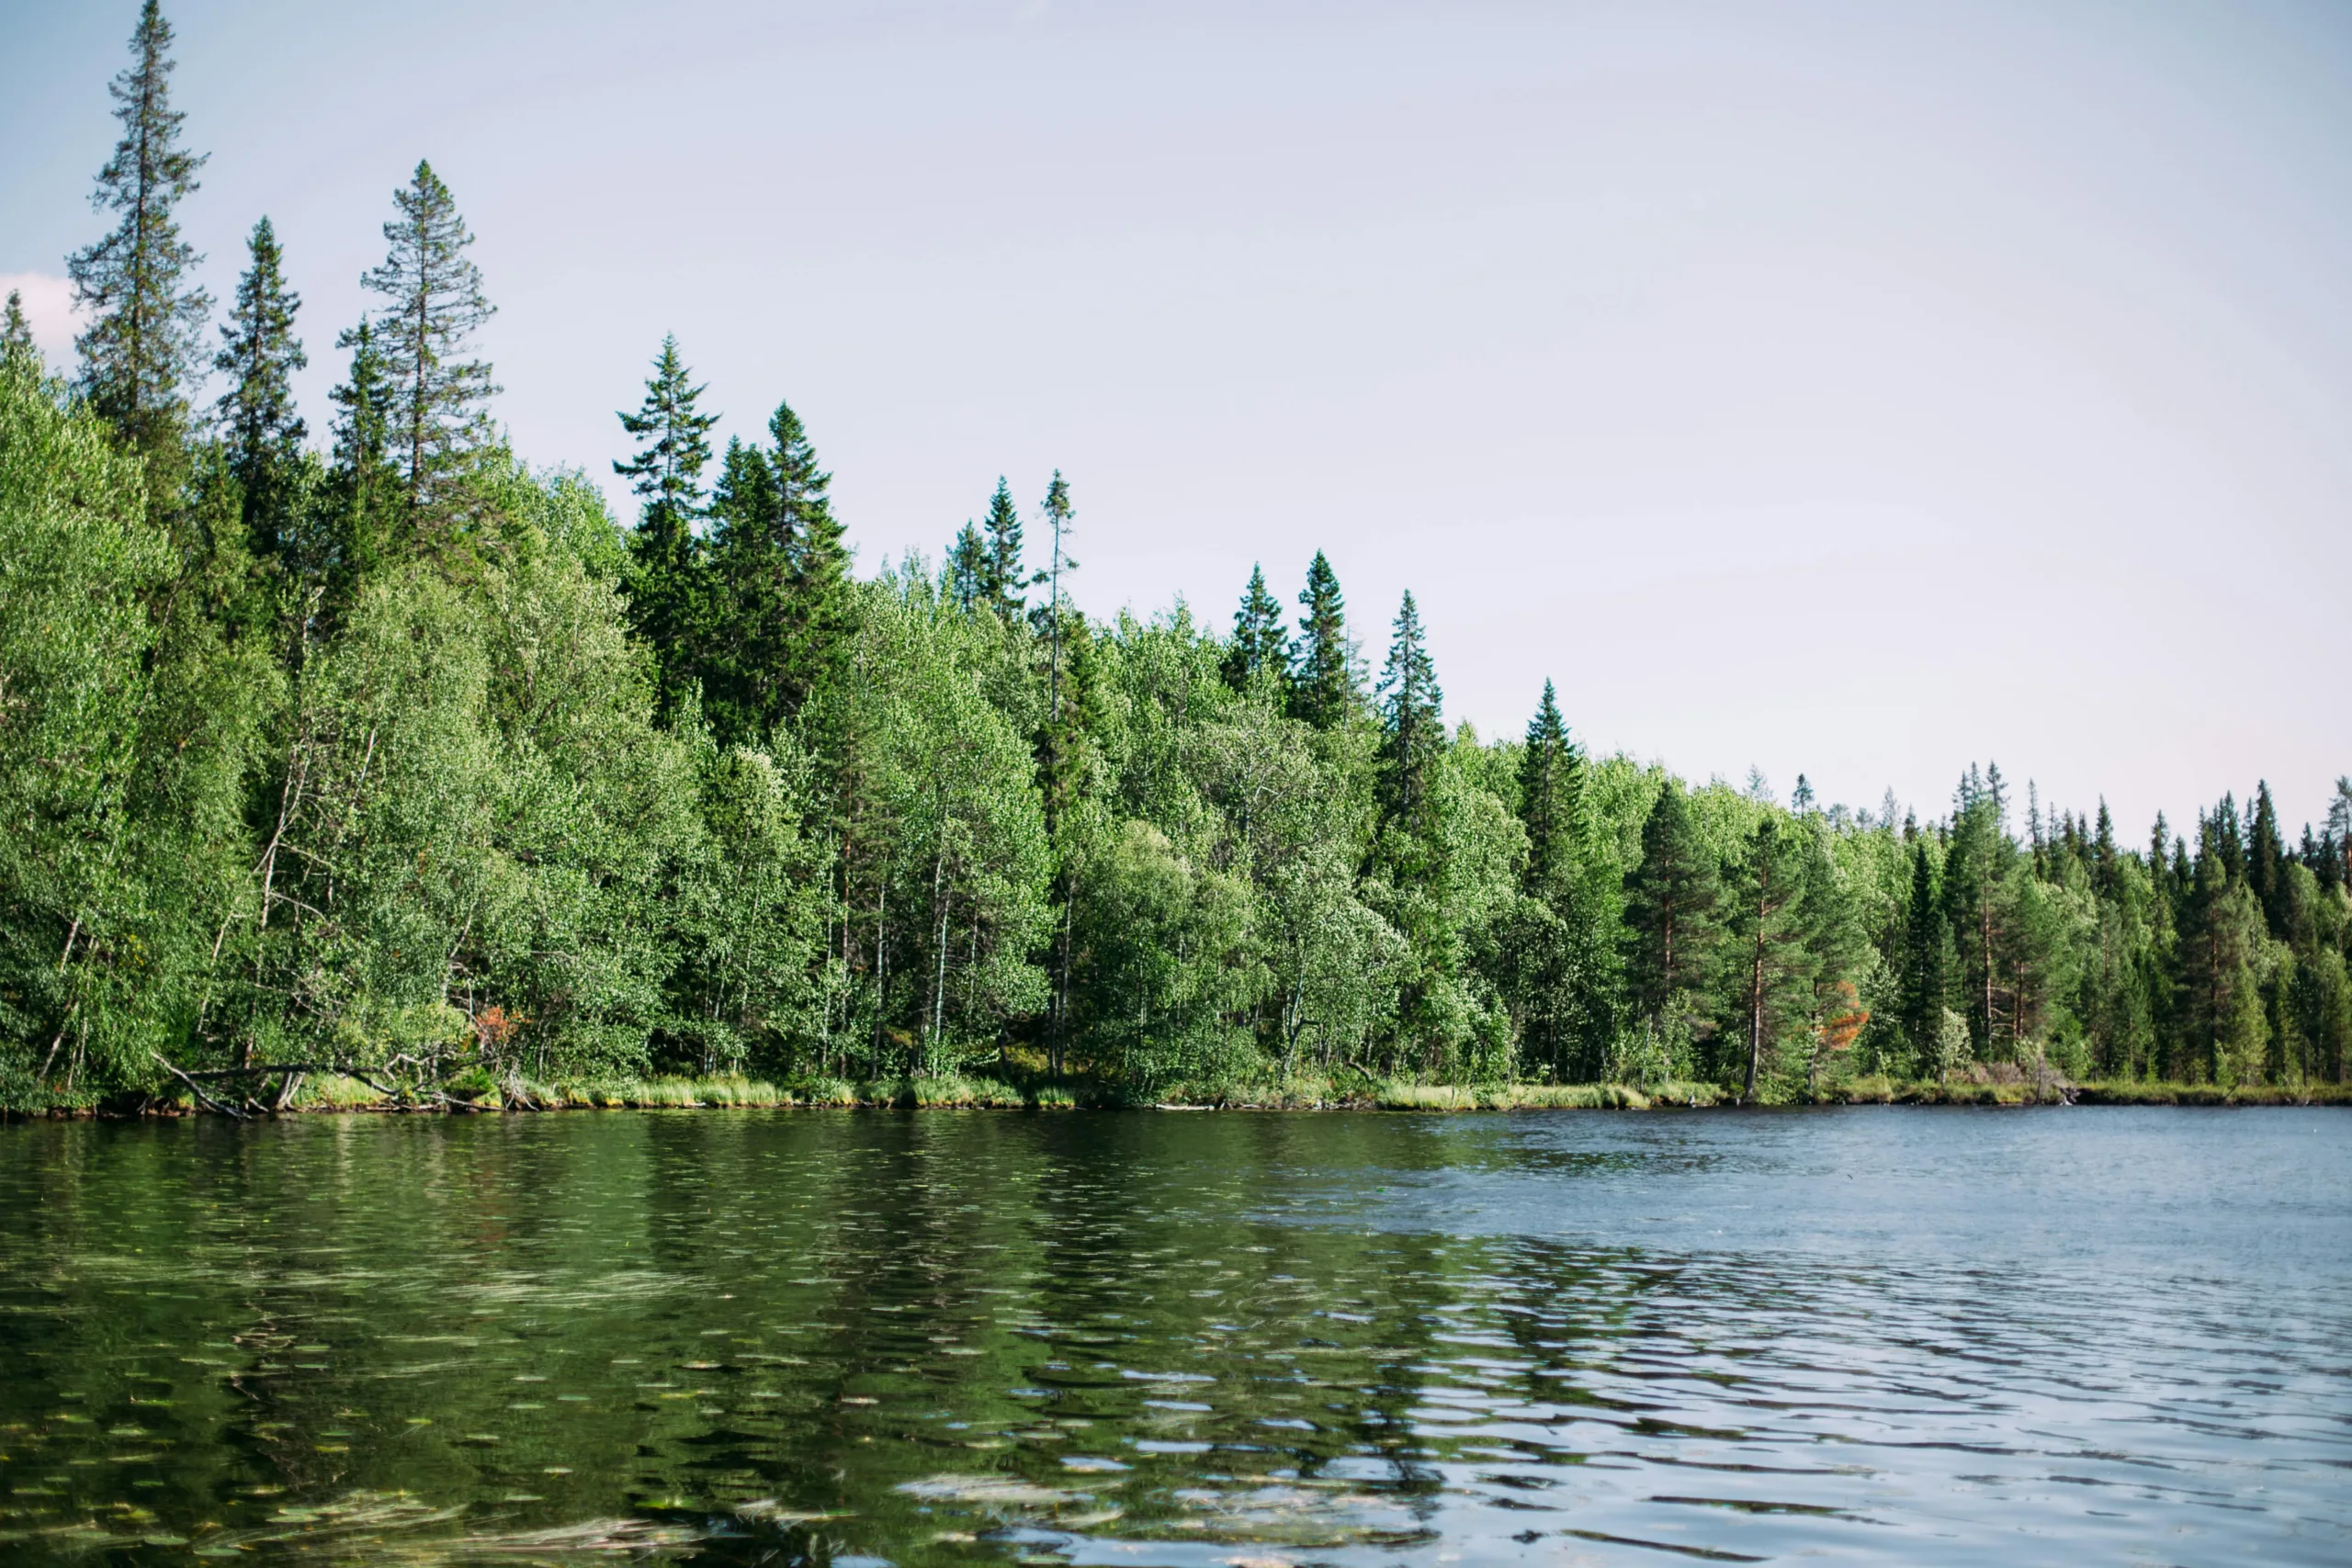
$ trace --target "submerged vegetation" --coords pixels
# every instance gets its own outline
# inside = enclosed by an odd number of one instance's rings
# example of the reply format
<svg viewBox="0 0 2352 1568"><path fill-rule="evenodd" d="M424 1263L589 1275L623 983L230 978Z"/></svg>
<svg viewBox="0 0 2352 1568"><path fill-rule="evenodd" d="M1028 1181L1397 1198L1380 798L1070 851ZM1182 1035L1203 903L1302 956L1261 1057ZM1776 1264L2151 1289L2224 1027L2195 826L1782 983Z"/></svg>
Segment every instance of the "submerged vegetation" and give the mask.
<svg viewBox="0 0 2352 1568"><path fill-rule="evenodd" d="M1309 562L1296 621L1255 570L1228 632L1172 611L1092 620L1074 602L1075 492L1057 472L1026 519L1004 480L934 569L911 557L859 578L807 426L788 404L720 452L679 345L665 340L628 430L639 516L625 529L578 470L531 468L498 442L472 334L492 310L452 193L425 162L395 196L375 311L337 335L349 364L322 446L294 406L300 300L266 217L211 358L174 209L198 186L168 95L170 29L150 2L115 92L126 135L99 187L121 225L71 261L89 321L70 382L45 366L12 299L0 364L0 1108L818 1104L1374 1104L1405 1108L1894 1100L2327 1098L2352 1059L2352 781L2339 781L2326 825L2290 846L2266 786L2129 845L2106 811L2022 809L1997 767L1969 767L1945 816L1848 808L1716 780L1701 785L1576 743L1548 680L1521 739L1446 727L1436 663L1409 593L1374 680L1329 558Z"/></svg>

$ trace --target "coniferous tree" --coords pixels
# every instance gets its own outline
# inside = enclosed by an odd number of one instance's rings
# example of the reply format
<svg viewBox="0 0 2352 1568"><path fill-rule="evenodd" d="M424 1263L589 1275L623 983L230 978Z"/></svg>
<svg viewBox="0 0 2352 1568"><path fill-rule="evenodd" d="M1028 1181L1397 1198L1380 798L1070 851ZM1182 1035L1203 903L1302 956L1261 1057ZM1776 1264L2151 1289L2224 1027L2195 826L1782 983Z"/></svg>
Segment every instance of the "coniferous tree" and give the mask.
<svg viewBox="0 0 2352 1568"><path fill-rule="evenodd" d="M365 315L356 326L338 333L337 347L351 352L346 378L329 394L336 406L329 483L337 514L336 539L329 571L331 608L347 602L355 583L384 558L393 540L395 520L405 504L399 468L393 454L391 417L394 396L389 367L369 320Z"/></svg>
<svg viewBox="0 0 2352 1568"><path fill-rule="evenodd" d="M1283 680L1289 674L1289 642L1279 603L1266 587L1261 565L1253 564L1252 575L1235 616L1234 630L1222 665L1226 681L1237 691L1246 691L1262 679Z"/></svg>
<svg viewBox="0 0 2352 1568"><path fill-rule="evenodd" d="M2247 839L2247 874L2255 898L2264 911L2271 935L2282 937L2287 928L2288 885L2285 871L2287 857L2276 810L2266 780L2258 783L2256 800Z"/></svg>
<svg viewBox="0 0 2352 1568"><path fill-rule="evenodd" d="M1333 729L1345 723L1358 708L1360 686L1355 652L1348 637L1343 598L1338 580L1324 553L1318 550L1310 564L1299 602L1306 612L1301 618L1292 694L1292 713L1319 729Z"/></svg>
<svg viewBox="0 0 2352 1568"><path fill-rule="evenodd" d="M1739 1043L1742 1104L1755 1098L1758 1075L1777 1061L1782 1043L1809 1021L1814 1000L1812 983L1816 960L1808 941L1804 843L1798 836L1803 828L1769 815L1758 826L1735 865L1727 894L1728 1010L1724 1035Z"/></svg>
<svg viewBox="0 0 2352 1568"><path fill-rule="evenodd" d="M969 615L986 602L989 573L988 544L975 523L967 520L949 548L946 565L947 592L959 610Z"/></svg>
<svg viewBox="0 0 2352 1568"><path fill-rule="evenodd" d="M1570 739L1556 702L1554 683L1547 678L1537 710L1528 727L1519 769L1520 818L1528 835L1529 852L1521 885L1532 896L1556 902L1571 873L1581 838L1582 754Z"/></svg>
<svg viewBox="0 0 2352 1568"><path fill-rule="evenodd" d="M1719 930L1720 874L1713 856L1701 839L1679 783L1668 778L1645 820L1641 836L1642 860L1624 878L1624 959L1629 998L1652 1034L1679 1022L1685 994L1701 988L1708 981Z"/></svg>
<svg viewBox="0 0 2352 1568"><path fill-rule="evenodd" d="M1426 809L1431 794L1432 776L1445 739L1442 713L1442 697L1413 596L1407 591L1393 627L1392 643L1376 693L1385 735L1384 781L1386 809L1393 819L1412 822Z"/></svg>
<svg viewBox="0 0 2352 1568"><path fill-rule="evenodd" d="M662 665L664 698L674 704L695 660L703 592L704 544L696 529L705 509L701 476L711 456L707 434L718 416L700 412L697 400L707 389L694 384L673 335L665 335L638 413L617 412L625 431L642 445L629 461L614 461L615 474L630 479L640 502L639 523L631 537L630 594L633 618Z"/></svg>
<svg viewBox="0 0 2352 1568"><path fill-rule="evenodd" d="M179 144L186 114L170 107L173 31L155 0L146 0L130 41L133 62L108 86L125 133L99 175L92 205L121 215L115 230L67 260L77 302L92 313L76 344L82 358L81 389L94 412L108 422L135 451L175 472L187 422L186 385L201 368L201 334L213 300L187 276L201 259L182 238L175 210L198 186L197 173L207 160Z"/></svg>
<svg viewBox="0 0 2352 1568"><path fill-rule="evenodd" d="M0 367L14 367L18 366L40 367L40 355L23 310L20 291L11 288L6 299L4 313L0 313Z"/></svg>
<svg viewBox="0 0 2352 1568"><path fill-rule="evenodd" d="M487 362L465 358L472 335L495 311L481 291L481 271L463 253L473 241L446 185L422 159L408 186L393 193L398 215L382 228L390 247L385 262L363 275L362 283L387 299L375 329L395 399L390 425L409 509L415 524L429 528L447 524L459 509L458 479L467 456L488 438L487 400L498 392Z"/></svg>
<svg viewBox="0 0 2352 1568"><path fill-rule="evenodd" d="M793 541L786 665L782 682L786 714L794 713L836 665L849 626L849 554L843 526L831 513L829 497L830 475L822 471L800 419L787 405L780 402L768 425L774 443L769 458L779 502L790 528Z"/></svg>
<svg viewBox="0 0 2352 1568"><path fill-rule="evenodd" d="M281 559L292 550L298 521L297 495L307 428L295 405L290 377L309 363L293 328L300 299L283 281L281 252L268 218L258 220L249 238L250 265L241 280L213 367L231 380L218 405L230 470L239 482L244 524L256 556Z"/></svg>
<svg viewBox="0 0 2352 1568"><path fill-rule="evenodd" d="M980 575L980 598L1009 624L1018 620L1024 609L1026 590L1038 581L1027 574L1023 559L1023 524L1005 479L1001 475L990 501L983 527L986 540L985 564Z"/></svg>
<svg viewBox="0 0 2352 1568"><path fill-rule="evenodd" d="M795 537L765 450L730 437L708 508L712 532L707 544L707 601L693 612L698 640L678 654L679 669L670 679L674 694L692 680L702 683L702 712L722 744L758 744L781 711L780 681L784 664Z"/></svg>
<svg viewBox="0 0 2352 1568"><path fill-rule="evenodd" d="M1949 1006L1951 932L1926 839L1912 843L1910 892L1905 908L1900 999L1903 1032L1920 1069L1935 1065L1945 1014Z"/></svg>

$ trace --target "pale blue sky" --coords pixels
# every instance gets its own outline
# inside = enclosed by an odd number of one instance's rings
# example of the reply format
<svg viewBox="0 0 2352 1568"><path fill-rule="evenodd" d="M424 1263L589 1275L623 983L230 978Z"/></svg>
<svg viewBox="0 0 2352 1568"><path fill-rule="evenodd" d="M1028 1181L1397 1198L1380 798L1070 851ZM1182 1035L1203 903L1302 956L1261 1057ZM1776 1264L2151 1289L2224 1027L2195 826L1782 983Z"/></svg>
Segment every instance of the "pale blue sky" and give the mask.
<svg viewBox="0 0 2352 1568"><path fill-rule="evenodd" d="M1254 559L1287 599L1315 547L1329 551L1375 664L1402 589L1419 598L1453 715L1516 732L1548 674L1588 743L1738 780L1756 763L1784 795L1803 769L1825 796L1873 807L1886 786L1933 816L1972 757L2071 807L2107 795L2128 835L2267 775L2292 826L2318 813L2352 742L2352 7L2313 5L1483 5L538 6L430 1L371 7L179 0L179 100L211 165L184 217L225 297L255 216L274 218L306 302L306 412L323 426L335 329L356 317L391 190L425 154L458 195L500 314L485 336L519 450L608 474L653 347L673 330L732 431L751 434L781 394L808 420L864 562L943 546L1004 472L1031 509L1057 465L1076 490L1080 601L1095 613L1187 600L1222 626ZM85 196L115 134L103 84L121 65L134 5L0 3L0 273L51 278L100 227Z"/></svg>

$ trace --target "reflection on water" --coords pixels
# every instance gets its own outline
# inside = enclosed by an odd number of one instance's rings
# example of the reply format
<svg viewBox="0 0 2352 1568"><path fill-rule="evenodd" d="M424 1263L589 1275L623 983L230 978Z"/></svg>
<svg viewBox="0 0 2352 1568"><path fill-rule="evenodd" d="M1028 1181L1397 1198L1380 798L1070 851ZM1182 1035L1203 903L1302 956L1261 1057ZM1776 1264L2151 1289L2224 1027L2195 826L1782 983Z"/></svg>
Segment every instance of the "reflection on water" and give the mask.
<svg viewBox="0 0 2352 1568"><path fill-rule="evenodd" d="M1960 1112L1881 1109L1816 1113L1475 1116L710 1112L0 1127L0 1557L11 1562L699 1562L1224 1564L1727 1560L2340 1562L2352 1554L2352 1119L2336 1111Z"/></svg>

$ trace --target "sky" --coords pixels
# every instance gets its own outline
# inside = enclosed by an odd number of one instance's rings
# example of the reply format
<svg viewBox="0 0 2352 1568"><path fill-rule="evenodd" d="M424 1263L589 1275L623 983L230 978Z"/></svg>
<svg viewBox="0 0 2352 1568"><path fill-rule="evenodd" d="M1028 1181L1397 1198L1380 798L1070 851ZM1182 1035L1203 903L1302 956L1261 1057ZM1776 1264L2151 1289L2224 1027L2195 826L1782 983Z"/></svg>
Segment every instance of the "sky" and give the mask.
<svg viewBox="0 0 2352 1568"><path fill-rule="evenodd" d="M2290 830L2322 816L2352 736L2352 6L2317 4L1383 4L548 5L413 0L396 7L170 0L190 143L211 157L182 216L216 298L230 295L254 220L274 220L314 359L298 387L319 430L394 190L428 157L469 221L497 317L481 336L518 452L597 476L626 521L634 503L610 469L661 337L673 332L728 433L753 436L786 397L808 423L863 567L944 547L1004 475L1031 517L1056 468L1073 487L1080 604L1227 621L1255 561L1286 601L1326 550L1375 669L1403 592L1420 604L1451 717L1515 735L1548 677L1586 746L1788 793L1803 772L1822 799L1943 814L1962 768L1987 760L2052 808L2110 804L2126 836L2268 779ZM63 256L103 231L87 195L118 132L104 85L126 60L131 0L0 0L0 286L23 288L54 357L67 353Z"/></svg>

